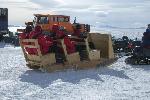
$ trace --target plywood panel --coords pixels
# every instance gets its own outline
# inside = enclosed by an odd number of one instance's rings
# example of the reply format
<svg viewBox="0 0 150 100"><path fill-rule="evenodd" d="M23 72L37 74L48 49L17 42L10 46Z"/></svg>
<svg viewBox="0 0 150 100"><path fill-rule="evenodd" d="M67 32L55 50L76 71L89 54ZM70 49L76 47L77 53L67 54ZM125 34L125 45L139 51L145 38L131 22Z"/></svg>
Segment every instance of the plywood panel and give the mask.
<svg viewBox="0 0 150 100"><path fill-rule="evenodd" d="M54 53L51 53L47 54L43 56L42 55L41 62L43 66L48 65L50 65L56 63L55 54Z"/></svg>
<svg viewBox="0 0 150 100"><path fill-rule="evenodd" d="M104 58L114 58L113 46L112 45L111 35L107 34L94 33L90 33L89 36L91 39L91 40L93 43L96 49L100 50L101 52L101 57Z"/></svg>
<svg viewBox="0 0 150 100"><path fill-rule="evenodd" d="M67 60L69 64L74 64L80 61L80 57L78 52L75 53L67 55Z"/></svg>
<svg viewBox="0 0 150 100"><path fill-rule="evenodd" d="M92 60L100 60L100 51L98 50L91 50L89 53L89 59Z"/></svg>

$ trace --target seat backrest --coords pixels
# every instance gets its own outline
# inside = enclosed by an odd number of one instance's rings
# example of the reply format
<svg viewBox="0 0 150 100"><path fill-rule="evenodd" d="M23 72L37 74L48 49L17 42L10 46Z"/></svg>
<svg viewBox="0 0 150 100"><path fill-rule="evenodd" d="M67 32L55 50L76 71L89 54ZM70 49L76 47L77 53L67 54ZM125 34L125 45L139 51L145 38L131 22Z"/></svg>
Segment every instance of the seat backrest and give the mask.
<svg viewBox="0 0 150 100"><path fill-rule="evenodd" d="M38 40L36 39L21 39L20 42L21 47L25 57L26 61L32 60L33 61L40 61L42 56L41 50L40 49L40 45L38 44ZM35 55L29 54L26 50L26 48L32 48L37 50L37 54Z"/></svg>
<svg viewBox="0 0 150 100"><path fill-rule="evenodd" d="M25 50L26 46L28 48L33 48L37 49L37 53L39 53L36 55L42 56L41 50L40 49L40 45L38 43L38 39L23 39L22 42L24 43L28 43L24 45L23 46Z"/></svg>

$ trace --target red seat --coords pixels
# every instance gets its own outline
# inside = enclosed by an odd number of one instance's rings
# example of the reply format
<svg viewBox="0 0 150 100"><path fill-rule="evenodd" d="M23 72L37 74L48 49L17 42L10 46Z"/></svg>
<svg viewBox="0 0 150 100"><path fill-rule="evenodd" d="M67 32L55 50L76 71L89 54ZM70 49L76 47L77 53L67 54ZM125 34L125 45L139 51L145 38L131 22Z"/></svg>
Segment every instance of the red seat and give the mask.
<svg viewBox="0 0 150 100"><path fill-rule="evenodd" d="M39 38L42 34L42 28L40 26L36 26L33 31L31 31L29 35L29 39L38 39L38 36ZM35 48L30 48L26 51L30 54L37 55L38 53L37 54L37 49ZM34 44L30 43L32 44L29 45L36 45Z"/></svg>
<svg viewBox="0 0 150 100"><path fill-rule="evenodd" d="M53 44L53 39L52 38L47 36L42 35L38 37L38 42L40 46L41 53L43 54L47 54L49 51L49 50Z"/></svg>
<svg viewBox="0 0 150 100"><path fill-rule="evenodd" d="M55 23L52 27L52 32L56 33L59 29L59 26L56 24Z"/></svg>
<svg viewBox="0 0 150 100"><path fill-rule="evenodd" d="M75 52L75 46L74 42L71 41L68 36L65 36L64 39L64 43L66 46L67 53L70 54Z"/></svg>

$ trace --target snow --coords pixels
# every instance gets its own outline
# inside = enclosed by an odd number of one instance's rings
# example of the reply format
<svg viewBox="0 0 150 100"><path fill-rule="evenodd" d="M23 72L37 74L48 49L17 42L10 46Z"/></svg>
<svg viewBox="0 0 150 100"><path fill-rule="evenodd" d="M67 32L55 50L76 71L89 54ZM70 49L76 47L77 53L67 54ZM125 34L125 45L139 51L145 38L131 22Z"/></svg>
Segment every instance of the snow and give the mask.
<svg viewBox="0 0 150 100"><path fill-rule="evenodd" d="M12 27L8 27L9 31L13 32L13 33L17 32L17 29L25 29L25 27L21 26L20 27L18 26L14 27L16 26Z"/></svg>
<svg viewBox="0 0 150 100"><path fill-rule="evenodd" d="M121 58L116 62L110 66L100 67L95 69L81 70L69 70L58 72L48 73L44 73L39 71L35 71L28 69L20 47L15 48L13 47L6 47L4 48L0 48L0 94L1 100L150 100L150 66L146 65L139 66L127 65L124 61L126 57Z"/></svg>
<svg viewBox="0 0 150 100"><path fill-rule="evenodd" d="M142 35L143 37L143 32L147 29L131 29L133 28L129 29L125 29L111 28L101 28L91 27L91 33L95 32L102 33L107 33L111 34L111 35L116 37L117 38L122 38L122 36L128 36L130 40L131 39L135 39L136 38L141 39Z"/></svg>

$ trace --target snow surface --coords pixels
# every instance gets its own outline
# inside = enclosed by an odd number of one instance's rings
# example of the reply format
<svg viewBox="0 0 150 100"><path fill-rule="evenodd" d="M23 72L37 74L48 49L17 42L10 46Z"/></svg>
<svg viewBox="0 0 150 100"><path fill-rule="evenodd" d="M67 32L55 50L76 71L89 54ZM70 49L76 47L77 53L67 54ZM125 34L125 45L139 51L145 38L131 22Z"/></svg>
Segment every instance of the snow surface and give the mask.
<svg viewBox="0 0 150 100"><path fill-rule="evenodd" d="M4 48L0 48L0 99L3 100L150 100L150 66L140 66L126 65L124 61L126 57L121 58L115 63L110 66L106 67L100 67L95 69L83 70L76 70L78 71L70 70L60 72L48 73L43 73L39 71L34 71L27 68L23 54L20 47L15 48L13 47L6 47Z"/></svg>
<svg viewBox="0 0 150 100"><path fill-rule="evenodd" d="M25 27L21 26L19 27L8 27L9 31L13 32L13 33L17 32L17 29L25 29Z"/></svg>
<svg viewBox="0 0 150 100"><path fill-rule="evenodd" d="M91 27L91 33L94 32L103 33L107 33L111 34L111 35L116 37L117 38L122 38L123 36L127 36L130 38L128 39L133 39L138 38L140 41L142 37L144 32L145 32L146 29L125 29L111 28L101 28Z"/></svg>

